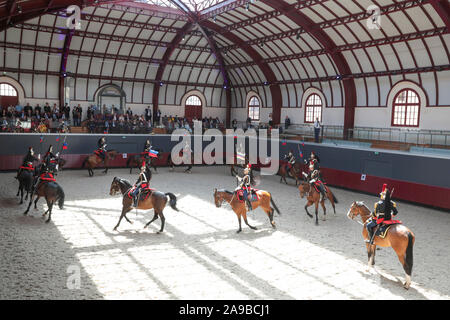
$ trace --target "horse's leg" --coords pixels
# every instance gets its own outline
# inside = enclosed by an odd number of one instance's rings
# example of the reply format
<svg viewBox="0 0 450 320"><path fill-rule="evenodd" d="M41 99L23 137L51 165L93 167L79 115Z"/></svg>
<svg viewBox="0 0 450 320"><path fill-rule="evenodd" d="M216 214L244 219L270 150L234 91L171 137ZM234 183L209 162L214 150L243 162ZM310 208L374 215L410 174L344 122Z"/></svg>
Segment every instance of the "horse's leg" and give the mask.
<svg viewBox="0 0 450 320"><path fill-rule="evenodd" d="M24 211L24 215L27 215L31 206L33 198L33 194L34 196L33 191L30 197L30 200L27 208L25 212Z"/></svg>
<svg viewBox="0 0 450 320"><path fill-rule="evenodd" d="M307 208L312 205L313 202L310 200L308 200L308 201L304 208L305 208L305 210L307 214L310 218L314 218L313 217L309 212Z"/></svg>
<svg viewBox="0 0 450 320"><path fill-rule="evenodd" d="M158 219L158 214L155 210L154 217L143 227L145 228L149 227L147 226L149 225L154 221Z"/></svg>
<svg viewBox="0 0 450 320"><path fill-rule="evenodd" d="M160 233L164 231L164 225L166 222L166 218L165 218L163 213L162 212L162 211L157 214L160 216L161 220L161 229L156 233Z"/></svg>
<svg viewBox="0 0 450 320"><path fill-rule="evenodd" d="M238 220L239 224L239 228L237 232L238 233L240 233L242 231L241 224L241 213L236 213Z"/></svg>
<svg viewBox="0 0 450 320"><path fill-rule="evenodd" d="M51 219L52 209L54 202L55 201L48 201L47 199L48 210L47 210L49 214L49 216L47 220L46 219L46 223L49 223Z"/></svg>
<svg viewBox="0 0 450 320"><path fill-rule="evenodd" d="M34 202L34 209L37 210L37 203L40 198L41 197L37 194L36 200ZM33 199L30 199L30 204L32 200Z"/></svg>
<svg viewBox="0 0 450 320"><path fill-rule="evenodd" d="M316 219L315 220L315 224L316 226L319 225L318 220L318 208L319 202L317 201L315 201L315 215Z"/></svg>
<svg viewBox="0 0 450 320"><path fill-rule="evenodd" d="M122 219L128 211L127 209L130 209L128 208L126 209L123 207L121 215L117 224L114 228L113 231L116 231Z"/></svg>
<svg viewBox="0 0 450 320"><path fill-rule="evenodd" d="M326 221L326 209L325 202L323 199L320 203L323 209L324 214L323 219L323 221Z"/></svg>
<svg viewBox="0 0 450 320"><path fill-rule="evenodd" d="M251 229L256 230L257 230L257 228L253 226L248 223L247 218L246 212L242 212L244 213L242 214L244 219L244 221L248 227L249 226Z"/></svg>
<svg viewBox="0 0 450 320"><path fill-rule="evenodd" d="M368 263L366 271L368 271L369 272L374 264L375 264L375 250L376 246L375 245L371 245L367 243L366 242L366 247L368 255Z"/></svg>
<svg viewBox="0 0 450 320"><path fill-rule="evenodd" d="M20 204L23 204L23 197L24 193L22 184L19 188L19 189L21 193L21 197Z"/></svg>

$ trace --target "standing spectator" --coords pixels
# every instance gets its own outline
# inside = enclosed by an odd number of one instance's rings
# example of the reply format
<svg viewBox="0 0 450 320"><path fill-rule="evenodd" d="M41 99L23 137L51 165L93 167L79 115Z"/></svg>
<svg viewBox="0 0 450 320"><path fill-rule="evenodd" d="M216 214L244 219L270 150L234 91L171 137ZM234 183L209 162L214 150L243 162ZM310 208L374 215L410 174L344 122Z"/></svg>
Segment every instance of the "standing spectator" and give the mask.
<svg viewBox="0 0 450 320"><path fill-rule="evenodd" d="M15 115L16 117L20 117L23 110L23 107L18 103L15 107Z"/></svg>
<svg viewBox="0 0 450 320"><path fill-rule="evenodd" d="M130 119L131 117L133 114L133 113L130 107L129 106L126 112L126 114L127 114Z"/></svg>
<svg viewBox="0 0 450 320"><path fill-rule="evenodd" d="M154 116L155 126L158 126L160 123L161 115L161 111L158 109L160 108L158 108L155 115Z"/></svg>
<svg viewBox="0 0 450 320"><path fill-rule="evenodd" d="M63 111L65 115L66 121L68 121L70 124L70 107L67 103L63 109ZM75 123L74 124L75 126Z"/></svg>
<svg viewBox="0 0 450 320"><path fill-rule="evenodd" d="M234 119L233 118L232 125L233 130L236 130L237 128L237 121L238 120Z"/></svg>
<svg viewBox="0 0 450 320"><path fill-rule="evenodd" d="M42 111L40 106L38 103L34 110L36 115L39 114L40 116Z"/></svg>
<svg viewBox="0 0 450 320"><path fill-rule="evenodd" d="M269 113L269 120L268 124L269 122L269 127L272 127L273 125L273 120L272 113Z"/></svg>
<svg viewBox="0 0 450 320"><path fill-rule="evenodd" d="M314 123L315 142L318 143L319 143L319 137L321 128L321 124L317 116L316 119Z"/></svg>
<svg viewBox="0 0 450 320"><path fill-rule="evenodd" d="M288 129L289 125L290 127L291 122L289 117L287 116L289 115L286 115L285 122L285 129Z"/></svg>
<svg viewBox="0 0 450 320"><path fill-rule="evenodd" d="M247 129L251 128L251 119L249 116L246 121L246 123Z"/></svg>
<svg viewBox="0 0 450 320"><path fill-rule="evenodd" d="M78 124L78 115L77 108L74 106L72 109L72 115L74 126L76 126L77 128Z"/></svg>
<svg viewBox="0 0 450 320"><path fill-rule="evenodd" d="M31 110L32 112L32 108L29 104L28 102L27 104L24 108L24 110L25 114L29 115L30 113Z"/></svg>
<svg viewBox="0 0 450 320"><path fill-rule="evenodd" d="M148 106L145 110L145 120L147 121L151 121L152 116L150 106Z"/></svg>
<svg viewBox="0 0 450 320"><path fill-rule="evenodd" d="M47 102L44 107L44 109L43 107L44 111L47 115L47 117L49 117L51 113L51 108L49 104L47 103L49 102Z"/></svg>
<svg viewBox="0 0 450 320"><path fill-rule="evenodd" d="M81 106L80 105L79 103L77 107L78 115L78 126L81 126L82 117L82 113L83 111Z"/></svg>

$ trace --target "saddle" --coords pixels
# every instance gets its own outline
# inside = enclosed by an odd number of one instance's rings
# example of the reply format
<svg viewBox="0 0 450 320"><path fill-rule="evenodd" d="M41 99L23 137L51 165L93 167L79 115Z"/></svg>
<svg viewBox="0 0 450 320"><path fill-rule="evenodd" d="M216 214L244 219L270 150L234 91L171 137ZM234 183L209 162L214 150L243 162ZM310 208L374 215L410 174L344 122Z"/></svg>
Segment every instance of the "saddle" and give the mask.
<svg viewBox="0 0 450 320"><path fill-rule="evenodd" d="M40 176L40 180L42 181L55 182L56 180L53 175L52 173L46 172L47 173L42 173Z"/></svg>
<svg viewBox="0 0 450 320"><path fill-rule="evenodd" d="M321 181L324 186L326 194L328 192L328 188L325 182L318 180L313 184L313 185L315 189L319 194L320 192L320 190L319 187Z"/></svg>
<svg viewBox="0 0 450 320"><path fill-rule="evenodd" d="M242 189L239 189L235 191L236 195L237 195L237 199L241 202L245 202L244 195L244 193ZM256 201L260 199L259 195L256 192L259 190L257 189L252 189L251 192L251 202Z"/></svg>
<svg viewBox="0 0 450 320"><path fill-rule="evenodd" d="M378 228L378 229L376 232L375 236L377 236L383 239L385 238L389 229L392 225L398 224L402 224L403 223L399 220L386 220L382 222L382 223ZM375 228L377 228L376 226Z"/></svg>
<svg viewBox="0 0 450 320"><path fill-rule="evenodd" d="M94 151L94 154L99 157L99 158L103 160L104 156L105 158L106 153L105 151L98 149Z"/></svg>
<svg viewBox="0 0 450 320"><path fill-rule="evenodd" d="M151 188L142 188L139 195L139 201L143 201L147 199L152 193L155 189ZM132 193L136 190L136 186L132 188L127 192L127 195L129 199L133 199Z"/></svg>
<svg viewBox="0 0 450 320"><path fill-rule="evenodd" d="M34 168L32 164L33 163L28 162L25 166L20 166L21 169L28 170L34 170Z"/></svg>

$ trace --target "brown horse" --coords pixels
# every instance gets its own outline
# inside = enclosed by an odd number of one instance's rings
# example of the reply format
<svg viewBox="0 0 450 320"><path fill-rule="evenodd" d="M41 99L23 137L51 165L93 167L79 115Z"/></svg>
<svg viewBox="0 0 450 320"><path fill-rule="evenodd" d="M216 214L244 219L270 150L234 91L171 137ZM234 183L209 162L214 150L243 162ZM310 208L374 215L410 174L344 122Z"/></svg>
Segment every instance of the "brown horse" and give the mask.
<svg viewBox="0 0 450 320"><path fill-rule="evenodd" d="M227 201L231 206L233 210L236 214L238 218L239 226L237 233L239 233L242 231L241 224L241 216L247 225L253 230L257 230L257 228L249 224L247 220L247 209L244 202L240 202L236 193L231 191L214 189L214 199L216 207L221 207L223 201ZM273 219L274 208L280 216L281 214L274 202L272 197L270 193L261 189L256 192L258 194L259 200L251 202L253 210L260 207L265 211L273 228L277 228ZM274 207L273 209L270 204Z"/></svg>
<svg viewBox="0 0 450 320"><path fill-rule="evenodd" d="M91 178L94 174L93 168L97 167L97 166L103 162L105 166L105 170L102 172L106 174L108 170L108 164L109 160L113 160L118 154L119 153L115 150L110 150L106 152L105 160L103 160L98 156L95 154L93 154L87 157L86 158L83 162L82 167L83 169L87 164L88 173Z"/></svg>
<svg viewBox="0 0 450 320"><path fill-rule="evenodd" d="M280 183L284 180L285 183L288 184L286 178L288 176L294 178L296 182L296 187L299 183L300 179L299 175L302 171L302 165L300 162L296 161L292 167L288 170L286 170L286 165L281 165L279 169L279 175L281 176L280 181Z"/></svg>
<svg viewBox="0 0 450 320"><path fill-rule="evenodd" d="M167 161L168 166L170 167L170 171L174 171L174 167L176 166L178 167L183 166L187 166L187 170L186 168L184 172L187 173L192 173L191 169L192 169L194 161L194 156L193 152L191 155L191 159L190 163L186 164L182 163L178 164L178 165L173 162L171 155L171 153L169 153ZM181 158L183 157L180 152L180 156Z"/></svg>
<svg viewBox="0 0 450 320"><path fill-rule="evenodd" d="M143 160L144 158L139 154L135 154L137 155L133 155L128 158L126 165L127 169L129 166L131 175L133 168L137 168L139 171L139 169L142 165ZM155 163L159 158L158 156L157 158L151 157L149 163L149 167L152 167L157 173L157 168L155 164Z"/></svg>
<svg viewBox="0 0 450 320"><path fill-rule="evenodd" d="M310 218L314 217L309 213L307 208L313 204L315 204L315 217L316 215L315 225L318 225L318 206L319 201L323 209L324 213L323 221L326 221L326 208L324 204L325 200L320 201L321 194L307 182L303 180L298 187L300 194L300 198L303 198L307 193L307 203L304 208L305 208L307 214ZM338 200L328 187L325 187L328 199L332 205L335 214L336 214L335 203L338 203Z"/></svg>
<svg viewBox="0 0 450 320"><path fill-rule="evenodd" d="M37 195L36 199L34 203L34 208L37 209L37 203L40 197L45 197L47 203L48 209L43 215L44 216L49 212L49 216L45 223L50 222L51 218L52 210L54 203L58 202L59 209L63 209L64 202L65 196L63 189L56 182L50 181L48 182L44 181L40 181L35 190L33 190L30 198L29 205L23 215L27 215L31 206L33 200L33 196Z"/></svg>
<svg viewBox="0 0 450 320"><path fill-rule="evenodd" d="M177 199L175 195L171 193L163 193L159 191L152 190L150 195L144 200L140 200L136 209L149 210L154 208L154 216L152 220L147 223L144 227L145 228L159 217L161 218L161 228L158 233L164 232L165 218L163 214L163 211L167 203L167 196L170 199L169 204L173 210L178 211L176 204ZM112 182L110 189L110 195L113 196L120 192L123 194L122 206L123 204L121 215L117 224L113 230L116 231L123 217L130 223L132 223L126 216L126 214L133 209L133 200L128 197L128 193L133 186L126 180L121 178L115 177Z"/></svg>
<svg viewBox="0 0 450 320"><path fill-rule="evenodd" d="M368 270L375 264L375 256L376 246L387 247L392 247L396 253L400 262L401 263L406 274L406 281L403 285L405 289L409 289L411 282L411 276L413 264L413 246L415 241L415 237L412 231L402 224L394 224L389 229L384 239L378 236L375 236L373 245L366 244L368 255ZM360 215L363 225L362 235L365 240L369 240L366 224L371 216L371 210L362 202L353 202L347 214L348 217L353 220L356 216Z"/></svg>

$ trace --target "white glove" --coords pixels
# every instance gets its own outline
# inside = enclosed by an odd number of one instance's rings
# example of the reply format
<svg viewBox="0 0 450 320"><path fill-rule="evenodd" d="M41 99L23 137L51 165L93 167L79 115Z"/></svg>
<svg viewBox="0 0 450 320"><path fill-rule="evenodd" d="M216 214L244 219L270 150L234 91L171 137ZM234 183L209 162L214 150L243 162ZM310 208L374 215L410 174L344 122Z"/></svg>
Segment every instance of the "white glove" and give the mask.
<svg viewBox="0 0 450 320"><path fill-rule="evenodd" d="M57 159L59 156L59 152L57 152L56 155Z"/></svg>

